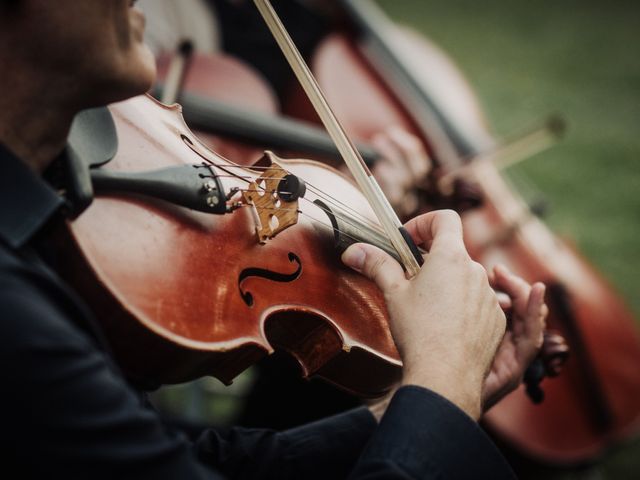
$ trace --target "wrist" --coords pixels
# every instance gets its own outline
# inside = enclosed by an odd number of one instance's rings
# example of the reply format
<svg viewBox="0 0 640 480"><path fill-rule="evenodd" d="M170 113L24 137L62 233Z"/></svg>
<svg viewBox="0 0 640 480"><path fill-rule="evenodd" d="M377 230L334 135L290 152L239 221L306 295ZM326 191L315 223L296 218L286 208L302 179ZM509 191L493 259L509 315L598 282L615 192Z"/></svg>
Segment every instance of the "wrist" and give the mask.
<svg viewBox="0 0 640 480"><path fill-rule="evenodd" d="M482 382L469 375L460 375L453 372L446 373L442 372L413 371L408 368L403 375L401 386L414 385L428 389L436 393L445 398L462 410L475 421L479 420L482 412Z"/></svg>
<svg viewBox="0 0 640 480"><path fill-rule="evenodd" d="M367 401L365 402L369 410L379 424L393 396L397 390L398 386L399 385L395 385L391 390L381 397Z"/></svg>

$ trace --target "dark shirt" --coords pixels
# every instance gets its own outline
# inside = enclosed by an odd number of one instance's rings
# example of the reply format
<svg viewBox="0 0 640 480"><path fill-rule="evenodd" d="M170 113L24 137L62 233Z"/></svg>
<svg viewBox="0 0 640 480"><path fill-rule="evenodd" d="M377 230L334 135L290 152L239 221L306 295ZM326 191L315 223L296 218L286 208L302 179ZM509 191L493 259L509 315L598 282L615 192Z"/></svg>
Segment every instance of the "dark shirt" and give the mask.
<svg viewBox="0 0 640 480"><path fill-rule="evenodd" d="M420 387L402 387L395 395L379 427L367 409L357 409L285 432L251 429L207 430L193 443L183 433L170 429L147 403L144 396L129 385L115 363L87 304L44 263L41 251L47 244L47 230L52 223L60 222L67 203L48 183L28 169L20 160L0 145L0 378L2 393L0 399L1 451L5 470L17 472L17 478L114 479L209 479L221 478L342 479L477 478L513 478L513 473L493 444L473 420L441 396Z"/></svg>

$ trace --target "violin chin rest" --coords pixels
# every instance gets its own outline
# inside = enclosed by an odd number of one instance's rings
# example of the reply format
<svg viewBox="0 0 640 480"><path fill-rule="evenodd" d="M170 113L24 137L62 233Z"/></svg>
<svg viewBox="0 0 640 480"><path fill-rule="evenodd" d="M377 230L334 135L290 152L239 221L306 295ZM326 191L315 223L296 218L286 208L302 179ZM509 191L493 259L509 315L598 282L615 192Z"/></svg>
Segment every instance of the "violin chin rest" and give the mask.
<svg viewBox="0 0 640 480"><path fill-rule="evenodd" d="M114 121L108 107L99 107L81 111L75 116L68 138L68 144L80 159L90 168L102 166L114 158L118 149L118 139Z"/></svg>

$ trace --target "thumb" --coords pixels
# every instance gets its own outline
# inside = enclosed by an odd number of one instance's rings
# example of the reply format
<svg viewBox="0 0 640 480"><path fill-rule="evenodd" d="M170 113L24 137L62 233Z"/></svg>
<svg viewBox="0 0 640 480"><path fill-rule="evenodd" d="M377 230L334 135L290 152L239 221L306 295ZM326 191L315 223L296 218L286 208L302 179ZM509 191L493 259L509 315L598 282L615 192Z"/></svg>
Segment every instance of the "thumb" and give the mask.
<svg viewBox="0 0 640 480"><path fill-rule="evenodd" d="M385 293L396 288L407 281L403 270L399 263L392 257L388 254L380 249L371 245L359 243L350 246L342 255L342 260L344 264L361 273L372 281Z"/></svg>

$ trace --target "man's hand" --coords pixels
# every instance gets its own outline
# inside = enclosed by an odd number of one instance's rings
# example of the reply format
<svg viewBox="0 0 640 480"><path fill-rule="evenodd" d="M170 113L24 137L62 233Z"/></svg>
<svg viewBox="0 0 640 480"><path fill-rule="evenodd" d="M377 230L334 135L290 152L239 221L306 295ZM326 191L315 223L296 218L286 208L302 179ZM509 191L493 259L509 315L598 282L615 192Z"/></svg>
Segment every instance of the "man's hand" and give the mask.
<svg viewBox="0 0 640 480"><path fill-rule="evenodd" d="M489 374L484 383L482 399L483 414L489 409L518 387L522 382L525 371L539 352L543 342L543 335L548 308L544 302L545 285L537 282L532 286L521 278L511 273L504 266L496 266L489 276L490 284L501 292L498 297L501 308L510 314L507 330L498 349ZM388 394L370 403L369 408L379 422L397 388L396 386ZM562 365L557 365L558 371Z"/></svg>
<svg viewBox="0 0 640 480"><path fill-rule="evenodd" d="M526 369L539 352L543 342L543 335L548 309L544 301L545 287L543 283L536 283L532 286L521 278L513 274L503 266L495 266L490 276L491 285L497 290L504 292L509 297L500 300L501 307L510 313L510 321L506 332L497 352L490 372L485 382L483 393L483 410L486 411L521 384Z"/></svg>
<svg viewBox="0 0 640 480"><path fill-rule="evenodd" d="M416 243L430 249L425 264L415 278L407 279L402 268L392 257L375 247L363 244L353 245L343 253L343 262L373 280L383 292L390 317L390 328L404 365L402 384L412 384L426 387L447 398L476 420L480 416L484 382L489 372L497 349L504 335L506 320L495 293L491 288L484 268L470 259L463 242L461 220L453 211L436 211L420 216L407 223L406 228Z"/></svg>

